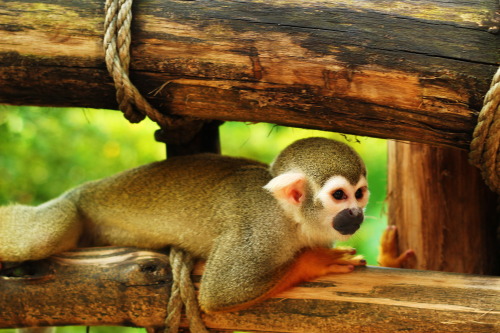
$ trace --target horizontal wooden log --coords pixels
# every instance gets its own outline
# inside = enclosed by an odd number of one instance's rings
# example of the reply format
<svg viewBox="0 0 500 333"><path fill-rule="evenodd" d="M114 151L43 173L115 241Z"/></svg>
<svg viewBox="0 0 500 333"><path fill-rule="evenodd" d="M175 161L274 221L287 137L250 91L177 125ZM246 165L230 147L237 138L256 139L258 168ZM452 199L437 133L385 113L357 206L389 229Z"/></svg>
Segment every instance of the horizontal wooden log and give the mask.
<svg viewBox="0 0 500 333"><path fill-rule="evenodd" d="M500 278L438 272L374 268L360 268L351 274L326 276L313 282L303 284L272 299L244 311L229 313L203 314L203 321L213 331L237 330L267 332L391 332L397 331L416 332L494 332L500 330ZM0 275L0 328L31 326L90 325L111 325L160 327L164 321L172 277L166 255L157 252L141 251L124 248L96 248L72 251L31 265L30 275L22 277ZM198 282L201 270L198 266L193 279Z"/></svg>
<svg viewBox="0 0 500 333"><path fill-rule="evenodd" d="M461 0L440 1L384 0L305 1L301 0L261 1L253 0L215 0L209 1L151 0L137 2L134 7L131 78L153 104L165 112L202 118L273 123L388 138L409 140L464 148L468 146L482 100L499 60L500 41L496 35L498 1L494 0L471 1ZM104 13L102 0L34 1L24 2L5 0L0 5L0 103L31 105L74 106L115 109L114 86L104 66L102 43Z"/></svg>

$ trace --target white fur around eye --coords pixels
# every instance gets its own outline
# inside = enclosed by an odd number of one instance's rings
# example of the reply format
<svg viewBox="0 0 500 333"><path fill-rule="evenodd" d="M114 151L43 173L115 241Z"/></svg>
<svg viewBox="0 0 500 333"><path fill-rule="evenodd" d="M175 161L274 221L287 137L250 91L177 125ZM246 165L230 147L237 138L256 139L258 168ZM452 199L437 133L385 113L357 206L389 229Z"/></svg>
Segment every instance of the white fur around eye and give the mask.
<svg viewBox="0 0 500 333"><path fill-rule="evenodd" d="M328 180L318 193L317 197L325 204L332 201L331 198L332 193L338 190L343 190L348 196L350 191L349 190L352 186L345 177L339 176L334 176Z"/></svg>
<svg viewBox="0 0 500 333"><path fill-rule="evenodd" d="M346 201L349 205L353 204L357 202L355 195L356 191L361 188L367 187L367 183L366 178L362 176L358 182L354 187L344 176L335 176L330 178L320 190L317 195L317 198L322 201L326 208L334 209L335 207L339 206L334 200L332 196L333 193L338 190L342 190L347 197ZM364 192L363 197L360 201L366 205L369 195L368 189L365 189Z"/></svg>

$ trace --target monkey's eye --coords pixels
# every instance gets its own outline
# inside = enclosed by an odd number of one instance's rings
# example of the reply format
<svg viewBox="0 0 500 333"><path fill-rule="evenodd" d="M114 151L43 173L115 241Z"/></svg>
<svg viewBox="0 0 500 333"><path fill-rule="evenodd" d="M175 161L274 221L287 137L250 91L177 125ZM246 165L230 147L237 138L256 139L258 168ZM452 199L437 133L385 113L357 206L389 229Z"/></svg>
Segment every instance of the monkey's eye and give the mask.
<svg viewBox="0 0 500 333"><path fill-rule="evenodd" d="M359 200L362 199L364 194L362 189L361 188L359 189L355 192L355 198Z"/></svg>
<svg viewBox="0 0 500 333"><path fill-rule="evenodd" d="M347 197L344 192L343 190L335 190L337 191L333 192L332 197L333 195L334 199L338 200L347 199Z"/></svg>

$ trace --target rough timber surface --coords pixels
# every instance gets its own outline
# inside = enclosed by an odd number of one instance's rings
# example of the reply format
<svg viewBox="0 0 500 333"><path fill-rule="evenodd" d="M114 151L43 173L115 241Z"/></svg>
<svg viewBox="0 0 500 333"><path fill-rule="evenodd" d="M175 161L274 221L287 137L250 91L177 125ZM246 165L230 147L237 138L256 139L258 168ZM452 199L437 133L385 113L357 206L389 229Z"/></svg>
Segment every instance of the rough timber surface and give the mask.
<svg viewBox="0 0 500 333"><path fill-rule="evenodd" d="M218 332L239 330L253 332L455 332L500 332L500 278L494 277L425 271L404 270L369 267L358 269L349 274L331 275L299 286L261 304L244 311L225 313L204 314L202 318L211 331ZM0 275L0 328L31 326L97 325L159 327L163 324L172 280L167 257L163 253L125 248L104 248L79 249L56 256L44 261L30 264L30 275L23 277L6 276L5 272ZM203 268L199 265L193 275L194 281L198 281Z"/></svg>
<svg viewBox="0 0 500 333"><path fill-rule="evenodd" d="M499 62L498 0L469 0L438 1L422 0L315 1L291 0L260 1L256 0L151 0L134 2L131 78L153 104L166 112L204 118L272 123L467 148L484 93ZM105 69L102 46L104 1L67 0L21 1L4 0L0 5L0 103L105 108L116 108L114 87Z"/></svg>
<svg viewBox="0 0 500 333"><path fill-rule="evenodd" d="M500 255L498 248L497 230L500 219L500 211L496 210L499 196L489 190L482 179L479 170L469 164L467 152L458 150L415 143L389 142L388 159L388 222L397 226L399 247L401 251L412 249L416 256L407 262L403 266L424 270L433 270L462 273L500 275ZM467 203L463 204L465 196Z"/></svg>

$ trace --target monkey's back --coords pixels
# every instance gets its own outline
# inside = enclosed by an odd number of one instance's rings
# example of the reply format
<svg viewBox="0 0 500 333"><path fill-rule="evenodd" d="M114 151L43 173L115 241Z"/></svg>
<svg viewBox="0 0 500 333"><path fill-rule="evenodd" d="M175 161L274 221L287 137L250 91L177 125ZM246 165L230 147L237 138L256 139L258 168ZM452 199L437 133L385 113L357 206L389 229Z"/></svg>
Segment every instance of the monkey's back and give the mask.
<svg viewBox="0 0 500 333"><path fill-rule="evenodd" d="M215 193L220 196L226 191L233 191L233 187L229 182L235 182L233 175L240 172L255 173L253 186L262 188L270 178L266 165L255 161L212 154L201 154L192 156L173 158L132 169L104 179L84 184L66 195L76 203L84 224L84 238L88 245L115 245L157 248L174 245L184 248L197 256L206 257L214 240L224 228L223 223L220 218L220 200L214 199Z"/></svg>

